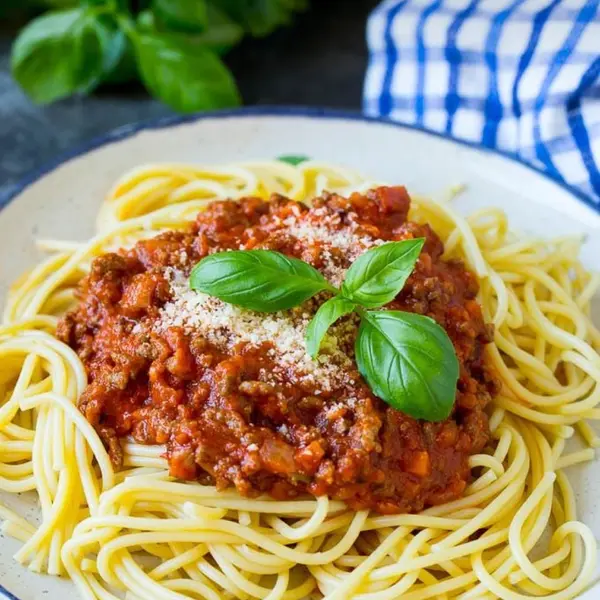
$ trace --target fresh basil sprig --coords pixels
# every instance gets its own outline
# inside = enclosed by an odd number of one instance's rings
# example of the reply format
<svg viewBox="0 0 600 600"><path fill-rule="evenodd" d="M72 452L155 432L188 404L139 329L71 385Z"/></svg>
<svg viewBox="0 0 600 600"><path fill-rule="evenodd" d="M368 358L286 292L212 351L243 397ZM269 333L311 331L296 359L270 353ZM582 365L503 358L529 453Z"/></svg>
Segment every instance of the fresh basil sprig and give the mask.
<svg viewBox="0 0 600 600"><path fill-rule="evenodd" d="M195 266L190 276L190 285L192 289L217 297L226 302L259 312L274 312L291 308L299 305L319 292L325 290L336 291L325 279L321 273L305 262L274 251L260 250L222 252L206 257Z"/></svg>
<svg viewBox="0 0 600 600"><path fill-rule="evenodd" d="M69 7L62 10L50 10L30 22L20 33L12 49L11 66L13 77L36 103L45 104L76 94L89 94L101 84L115 84L139 78L149 92L179 112L186 112L234 106L242 101L232 73L219 57L238 43L246 35L259 37L290 23L296 14L308 8L308 0L42 0L35 3L16 0L14 4L23 5L24 16L28 15L27 6ZM5 2L0 0L0 13Z"/></svg>
<svg viewBox="0 0 600 600"><path fill-rule="evenodd" d="M437 421L447 418L452 411L459 372L459 364L452 342L442 327L429 317L403 311L365 310L379 308L393 300L402 289L414 268L424 244L424 238L387 243L368 250L352 264L340 289L331 286L317 270L303 261L270 250L258 250L223 252L206 257L195 266L190 277L190 288L219 298L223 301L261 312L273 312L288 309L298 305L320 292L326 291L335 295L321 305L309 324L306 333L307 352L315 359L328 328L344 315L357 312L361 320L355 344L356 361L360 372L373 392L392 407L418 419Z"/></svg>

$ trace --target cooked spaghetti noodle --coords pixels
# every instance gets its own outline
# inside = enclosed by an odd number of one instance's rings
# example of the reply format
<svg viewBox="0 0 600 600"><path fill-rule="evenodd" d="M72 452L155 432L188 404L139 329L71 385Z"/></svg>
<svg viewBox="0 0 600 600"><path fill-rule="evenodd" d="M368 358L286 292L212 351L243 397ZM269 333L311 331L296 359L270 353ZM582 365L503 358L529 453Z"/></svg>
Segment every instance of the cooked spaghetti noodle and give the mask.
<svg viewBox="0 0 600 600"><path fill-rule="evenodd" d="M162 446L146 446L129 441L124 444L124 470L114 471L102 441L76 405L87 383L87 373L76 352L53 336L60 316L74 304L74 290L95 256L171 229L182 229L214 199L254 196L268 198L273 191L304 202L324 190L367 190L371 183L350 170L310 161L294 167L278 161L222 167L160 165L141 168L121 178L100 208L96 237L85 243L43 240L39 246L51 256L13 285L6 304L0 338L0 489L8 493L36 491L42 511L39 527L0 505L3 532L24 542L14 559L34 571L71 577L83 598L94 599L265 598L269 600L299 600L310 598L373 600L471 599L544 597L558 600L574 598L592 582L598 560L597 543L589 528L577 520L574 494L563 469L592 459L600 441L587 421L600 418L600 334L590 319L590 301L600 283L600 276L588 273L577 260L581 240L570 236L548 242L512 234L502 210L486 208L465 219L446 201L413 198L410 220L430 224L445 244L445 258L461 258L477 277L485 320L495 326L494 343L488 346L488 358L503 384L492 404L489 419L494 451L469 458L474 477L461 498L414 514L387 515L351 510L342 502L322 496L282 501L264 497L246 498L234 491L170 479ZM566 441L577 433L586 448L566 453ZM542 545L542 536L550 529L550 541Z"/></svg>

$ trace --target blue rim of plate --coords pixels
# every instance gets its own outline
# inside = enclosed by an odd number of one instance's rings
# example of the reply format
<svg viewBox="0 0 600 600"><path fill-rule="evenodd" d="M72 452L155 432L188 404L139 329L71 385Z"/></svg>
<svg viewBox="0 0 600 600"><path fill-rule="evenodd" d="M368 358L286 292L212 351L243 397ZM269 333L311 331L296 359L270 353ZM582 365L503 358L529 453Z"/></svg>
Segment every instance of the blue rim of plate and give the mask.
<svg viewBox="0 0 600 600"><path fill-rule="evenodd" d="M323 108L262 106L215 111L189 115L173 115L139 122L123 126L91 140L61 154L55 159L30 172L19 181L9 187L7 191L0 193L0 211L33 183L66 162L100 147L128 138L142 131L167 128L207 119L216 119L233 117L274 116L305 117L328 120L342 120L381 124L401 129L416 131L432 137L448 140L455 144L489 154L496 155L523 166L558 186L595 211L600 213L600 204L579 190L567 184L562 180L547 173L524 161L516 154L488 148L472 142L462 140L417 126L399 123L385 118L365 116L357 112Z"/></svg>
<svg viewBox="0 0 600 600"><path fill-rule="evenodd" d="M399 123L383 118L365 116L357 112L320 108L261 106L227 110L213 111L190 115L176 115L143 121L121 127L95 138L62 154L57 158L32 171L10 188L8 192L0 195L0 211L17 197L29 186L64 163L99 147L123 140L145 130L162 129L202 120L234 117L273 116L307 117L328 120L343 120L382 124L396 128L417 131L430 136L448 140L456 144L490 154L494 154L526 167L533 172L559 186L595 211L600 212L600 205L578 190L525 162L513 154L483 147L477 144L461 140L416 126ZM8 600L19 600L19 599L0 584L0 594Z"/></svg>

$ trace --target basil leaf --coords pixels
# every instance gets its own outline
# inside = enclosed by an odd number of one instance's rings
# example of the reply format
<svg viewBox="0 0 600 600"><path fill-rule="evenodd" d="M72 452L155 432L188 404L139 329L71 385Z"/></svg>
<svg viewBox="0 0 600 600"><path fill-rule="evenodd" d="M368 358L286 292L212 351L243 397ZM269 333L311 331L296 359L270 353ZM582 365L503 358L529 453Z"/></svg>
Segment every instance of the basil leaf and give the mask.
<svg viewBox="0 0 600 600"><path fill-rule="evenodd" d="M240 97L234 80L228 69L216 55L205 48L171 36L156 33L142 32L136 37L136 47L140 74L145 85L152 94L176 110L185 113L203 110L235 106L240 103Z"/></svg>
<svg viewBox="0 0 600 600"><path fill-rule="evenodd" d="M218 4L230 17L243 26L254 36L259 37L266 36L279 26L290 24L295 12L303 11L308 8L308 0L219 0Z"/></svg>
<svg viewBox="0 0 600 600"><path fill-rule="evenodd" d="M339 318L352 312L357 307L354 303L340 296L335 296L321 305L309 324L306 333L306 343L308 354L314 359L318 354L321 343L327 331Z"/></svg>
<svg viewBox="0 0 600 600"><path fill-rule="evenodd" d="M456 387L459 374L459 363L452 343L445 331L433 319L413 313L383 310L363 313L357 339L355 345L356 359L359 370L373 392L392 407L415 418L438 422L448 417L452 410L456 394Z"/></svg>
<svg viewBox="0 0 600 600"><path fill-rule="evenodd" d="M206 31L188 37L191 43L207 47L216 53L220 55L225 53L241 41L243 37L244 33L242 28L234 23L228 24L224 23L220 25L209 26Z"/></svg>
<svg viewBox="0 0 600 600"><path fill-rule="evenodd" d="M103 7L103 8L108 6L111 10L115 7L118 9L127 10L129 0L80 0L79 3L85 6L94 7ZM56 0L47 0L48 3L52 3L57 4Z"/></svg>
<svg viewBox="0 0 600 600"><path fill-rule="evenodd" d="M302 155L285 155L277 157L277 160L283 162L287 163L293 166L296 166L301 163L309 160L309 157Z"/></svg>
<svg viewBox="0 0 600 600"><path fill-rule="evenodd" d="M186 31L201 31L208 25L207 8L205 0L153 0L152 7L156 14L168 25L174 29Z"/></svg>
<svg viewBox="0 0 600 600"><path fill-rule="evenodd" d="M12 49L11 65L13 76L31 98L38 103L48 103L73 94L88 92L98 85L104 76L117 63L124 40L124 35L107 16L101 17L80 7L70 10L52 11L36 19L23 29Z"/></svg>
<svg viewBox="0 0 600 600"><path fill-rule="evenodd" d="M110 84L120 84L136 80L138 76L135 50L132 42L127 35L123 34L123 43L119 50L116 62L112 68L107 70L106 76L104 78L103 83Z"/></svg>
<svg viewBox="0 0 600 600"><path fill-rule="evenodd" d="M374 308L382 306L393 300L403 287L407 279L412 272L425 242L424 238L395 242L389 242L369 250L357 258L348 270L342 288L342 294L349 299L367 308Z"/></svg>
<svg viewBox="0 0 600 600"><path fill-rule="evenodd" d="M137 26L140 31L148 33L153 33L160 30L159 29L154 13L150 10L145 10L140 12L137 16L136 21Z"/></svg>
<svg viewBox="0 0 600 600"><path fill-rule="evenodd" d="M222 55L240 42L244 35L244 29L227 16L227 15L212 4L208 4L207 9L207 24L204 31L188 36L191 42L209 48L217 54Z"/></svg>
<svg viewBox="0 0 600 600"><path fill-rule="evenodd" d="M190 278L190 288L216 297L226 302L260 312L273 312L287 309L297 306L320 291L332 289L320 272L299 259L288 257L278 252L267 250L221 252L208 256L200 261L193 269Z"/></svg>
<svg viewBox="0 0 600 600"><path fill-rule="evenodd" d="M121 28L113 15L104 14L95 16L89 14L85 21L85 27L92 35L95 35L101 47L103 59L101 80L105 81L121 67L122 72L127 61L127 54L129 51L131 60L132 47L125 33Z"/></svg>
<svg viewBox="0 0 600 600"><path fill-rule="evenodd" d="M207 15L208 23L206 28L202 35L213 40L213 44L225 42L231 47L241 41L244 35L244 31L243 27L232 19L223 11L216 7L212 2L207 5Z"/></svg>
<svg viewBox="0 0 600 600"><path fill-rule="evenodd" d="M149 32L162 32L163 37L172 38L176 44L179 40L191 45L189 46L199 45L211 50L220 55L226 52L242 40L244 33L243 28L233 22L224 14L210 5L207 7L208 25L204 31L192 33L168 32L164 24L149 10L140 12L137 18L137 23L140 31Z"/></svg>

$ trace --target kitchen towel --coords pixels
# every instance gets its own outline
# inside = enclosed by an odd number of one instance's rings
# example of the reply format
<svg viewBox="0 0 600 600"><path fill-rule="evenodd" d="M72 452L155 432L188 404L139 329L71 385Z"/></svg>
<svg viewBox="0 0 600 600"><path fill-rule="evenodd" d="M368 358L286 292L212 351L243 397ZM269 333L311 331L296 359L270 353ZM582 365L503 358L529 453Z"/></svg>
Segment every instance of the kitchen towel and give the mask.
<svg viewBox="0 0 600 600"><path fill-rule="evenodd" d="M384 117L506 152L544 171L554 178L576 189L600 210L600 0L386 0L371 13L367 27L369 61L364 88L363 108L367 115Z"/></svg>

